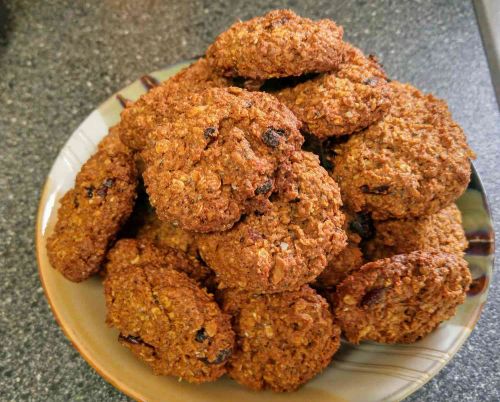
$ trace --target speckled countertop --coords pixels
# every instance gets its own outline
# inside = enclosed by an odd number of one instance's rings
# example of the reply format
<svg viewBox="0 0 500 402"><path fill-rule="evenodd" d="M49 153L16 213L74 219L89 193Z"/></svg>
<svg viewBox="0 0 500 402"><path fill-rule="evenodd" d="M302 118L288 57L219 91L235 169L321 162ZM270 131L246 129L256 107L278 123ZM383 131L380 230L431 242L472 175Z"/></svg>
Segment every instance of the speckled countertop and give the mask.
<svg viewBox="0 0 500 402"><path fill-rule="evenodd" d="M0 358L0 400L107 401L128 399L103 380L74 350L57 325L49 309L38 279L34 246L34 222L41 187L55 157L70 134L91 110L111 94L146 72L201 54L215 36L237 18L245 19L273 8L291 7L305 16L333 18L345 27L347 38L367 51L378 54L391 77L409 81L448 100L455 117L468 134L470 143L479 156L476 165L483 179L496 220L497 238L500 226L500 118L472 5L467 1L397 1L393 0L371 1L244 1L156 1L109 0L67 1L0 1ZM409 401L500 401L499 365L500 277L497 273L486 307L474 332L453 360L431 381L411 397Z"/></svg>

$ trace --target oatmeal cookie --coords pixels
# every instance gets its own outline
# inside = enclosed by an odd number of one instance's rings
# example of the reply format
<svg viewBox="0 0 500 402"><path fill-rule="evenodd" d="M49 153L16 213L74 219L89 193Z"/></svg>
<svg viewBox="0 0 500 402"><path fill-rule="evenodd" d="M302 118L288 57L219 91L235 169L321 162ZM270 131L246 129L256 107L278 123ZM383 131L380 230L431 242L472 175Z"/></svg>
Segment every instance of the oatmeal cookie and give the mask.
<svg viewBox="0 0 500 402"><path fill-rule="evenodd" d="M338 255L333 257L328 263L327 267L325 269L318 277L315 283L315 287L322 288L330 288L334 287L344 280L348 275L362 266L364 262L363 254L358 244L348 241L347 247L342 250Z"/></svg>
<svg viewBox="0 0 500 402"><path fill-rule="evenodd" d="M331 314L326 301L307 286L303 286L300 290L269 295L253 295L242 291L230 290L222 292L222 309L233 317L233 328L236 334L235 349L228 364L228 374L239 383L256 390L269 389L276 391L293 391L322 371L330 362L340 343L340 331Z"/></svg>
<svg viewBox="0 0 500 402"><path fill-rule="evenodd" d="M293 111L304 124L303 129L320 139L351 134L360 130L378 121L386 114L390 107L390 88L386 80L385 74L375 61L369 59L358 49L353 48L348 54L353 56L342 63L338 71L322 75L294 86L273 93L277 98Z"/></svg>
<svg viewBox="0 0 500 402"><path fill-rule="evenodd" d="M334 287L341 282L353 271L360 268L364 263L364 259L360 244L364 237L367 236L368 230L363 226L366 225L364 220L358 216L350 213L344 209L345 220L344 229L347 236L347 245L339 254L335 256L329 261L327 266L324 270L317 278L314 284L315 287L321 289L328 289Z"/></svg>
<svg viewBox="0 0 500 402"><path fill-rule="evenodd" d="M301 146L303 139L299 131L300 123L289 110L270 95L232 87L227 89L213 88L179 101L182 105L182 111L176 120L165 124L149 134L154 144L142 152L147 167L143 175L148 194L159 218L189 231L204 232L227 230L245 213L268 208L268 199L275 186L275 177L278 169L289 165L290 154Z"/></svg>
<svg viewBox="0 0 500 402"><path fill-rule="evenodd" d="M213 381L225 373L225 365L231 354L234 342L234 334L231 328L229 316L221 311L212 296L198 286L196 282L178 270L178 259L162 258L162 251L150 247L144 247L134 240L125 239L118 242L108 255L107 272L104 286L107 309L107 323L120 331L119 341L153 369L157 375L172 375L194 383Z"/></svg>
<svg viewBox="0 0 500 402"><path fill-rule="evenodd" d="M133 252L137 255L140 255L144 260L152 263L158 265L166 264L170 267L178 271L183 273L203 286L206 280L210 277L212 273L210 269L202 264L195 258L180 251L167 246L159 247L146 239L122 239L118 241L122 246L122 250L128 250L129 254Z"/></svg>
<svg viewBox="0 0 500 402"><path fill-rule="evenodd" d="M345 247L346 236L342 228L344 217L340 210L341 202L337 185L320 166L317 156L300 150L291 157L292 164L291 171L280 179L283 183L279 184L280 192L274 195L270 210L263 214L259 213L248 214L230 230L202 235L198 237L199 252L203 259L216 273L220 288L238 288L257 293L267 293L298 289L304 284L313 281L325 267L328 261Z"/></svg>
<svg viewBox="0 0 500 402"><path fill-rule="evenodd" d="M467 263L461 256L434 251L416 251L409 254L399 255L366 264L343 281L337 288L335 316L339 319L343 333L350 342L358 343L362 340L369 340L384 343L413 343L431 332L441 323L454 315L457 306L464 302L471 279Z"/></svg>
<svg viewBox="0 0 500 402"><path fill-rule="evenodd" d="M197 269L192 273L186 272L189 276L197 281L201 286L206 288L210 292L214 291L217 287L215 273L199 258L196 239L194 234L183 230L168 223L160 221L154 212L151 208L145 217L144 222L138 229L136 237L140 242L149 242L158 248L172 252L174 250L185 259L190 261L189 266Z"/></svg>
<svg viewBox="0 0 500 402"><path fill-rule="evenodd" d="M467 145L463 131L453 120L445 102L436 98L432 95L425 95L410 85L392 81L390 85L393 92L392 105L389 114L381 121L371 126L357 135L351 136L347 142L335 148L335 154L333 176L338 183L347 207L355 212L369 212L375 220L411 218L436 213L454 201L465 190L470 179L470 160L474 155Z"/></svg>
<svg viewBox="0 0 500 402"><path fill-rule="evenodd" d="M398 220L378 221L374 222L375 236L364 244L364 249L368 260L375 260L392 256L398 254L403 254L418 250L425 250L434 249L463 256L468 244L462 224L461 212L454 203L437 213L419 218Z"/></svg>
<svg viewBox="0 0 500 402"><path fill-rule="evenodd" d="M196 257L197 253L197 249L195 235L169 223L159 220L154 211L150 211L146 218L146 222L138 230L137 238L150 241L158 247L162 248L167 247L179 250L191 256Z"/></svg>
<svg viewBox="0 0 500 402"><path fill-rule="evenodd" d="M257 17L248 21L235 23L226 31L219 35L207 51L207 59L213 68L222 75L232 77L239 76L254 79L266 79L275 77L298 76L311 72L324 72L336 69L342 61L343 51L342 41L343 29L332 21L327 19L315 21L300 17L290 10L274 10L263 16Z"/></svg>
<svg viewBox="0 0 500 402"><path fill-rule="evenodd" d="M57 222L53 232L47 241L47 251L49 260L52 266L59 271L68 279L75 282L79 282L98 272L104 259L109 246L132 211L136 197L137 177L133 156L119 141L116 129L111 129L110 134L98 145L98 150L82 167L76 178L75 186L64 195L60 201Z"/></svg>
<svg viewBox="0 0 500 402"><path fill-rule="evenodd" d="M339 79L347 79L351 82L360 84L363 83L374 88L386 86L388 79L384 70L377 60L376 56L372 55L367 56L358 48L349 43L343 42L344 56L343 60L335 74Z"/></svg>
<svg viewBox="0 0 500 402"><path fill-rule="evenodd" d="M104 151L110 154L119 154L119 153L130 156L134 154L133 150L122 142L120 136L120 125L118 124L111 127L107 135L99 142L98 147L98 151Z"/></svg>
<svg viewBox="0 0 500 402"><path fill-rule="evenodd" d="M149 133L164 121L176 114L178 100L185 98L192 93L213 87L227 87L232 83L225 78L217 76L211 69L204 58L201 58L169 79L140 97L137 101L130 104L121 112L120 133L122 141L134 150L143 150L147 144Z"/></svg>

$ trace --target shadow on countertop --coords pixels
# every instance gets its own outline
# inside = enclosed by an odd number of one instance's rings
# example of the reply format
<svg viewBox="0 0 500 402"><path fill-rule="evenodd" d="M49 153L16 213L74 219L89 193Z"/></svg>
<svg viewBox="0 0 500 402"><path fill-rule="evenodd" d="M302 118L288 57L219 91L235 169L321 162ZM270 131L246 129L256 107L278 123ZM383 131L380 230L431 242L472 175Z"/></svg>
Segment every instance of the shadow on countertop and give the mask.
<svg viewBox="0 0 500 402"><path fill-rule="evenodd" d="M7 6L5 0L0 0L0 56L2 55L6 47L7 47L9 34L12 27L12 22L9 8Z"/></svg>

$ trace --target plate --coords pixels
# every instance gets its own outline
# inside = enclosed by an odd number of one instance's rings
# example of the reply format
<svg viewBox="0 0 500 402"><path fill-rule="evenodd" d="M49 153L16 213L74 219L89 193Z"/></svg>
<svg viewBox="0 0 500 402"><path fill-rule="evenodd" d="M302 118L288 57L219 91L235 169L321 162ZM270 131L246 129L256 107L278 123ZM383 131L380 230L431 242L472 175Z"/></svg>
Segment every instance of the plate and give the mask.
<svg viewBox="0 0 500 402"><path fill-rule="evenodd" d="M99 374L118 389L136 400L173 402L178 401L206 402L210 401L235 400L240 402L267 401L321 401L325 402L350 401L398 401L411 394L427 382L450 360L470 334L476 323L486 300L493 267L494 243L492 223L484 191L477 173L474 168L470 186L457 203L462 212L464 225L470 245L466 257L469 263L474 281L465 303L458 310L458 314L420 342L409 345L384 345L365 343L355 346L344 342L330 366L320 375L296 392L284 394L251 391L226 378L210 384L194 385L172 378L153 375L151 370L117 342L118 332L105 324L105 302L100 278L92 278L78 285L63 278L48 262L45 243L54 226L59 199L73 186L75 177L81 166L95 150L98 143L112 125L118 122L124 99L135 100L156 81L163 81L189 63L182 63L155 72L138 80L109 99L90 114L71 136L60 152L52 167L42 192L36 224L36 244L40 278L47 298L57 321L76 349Z"/></svg>

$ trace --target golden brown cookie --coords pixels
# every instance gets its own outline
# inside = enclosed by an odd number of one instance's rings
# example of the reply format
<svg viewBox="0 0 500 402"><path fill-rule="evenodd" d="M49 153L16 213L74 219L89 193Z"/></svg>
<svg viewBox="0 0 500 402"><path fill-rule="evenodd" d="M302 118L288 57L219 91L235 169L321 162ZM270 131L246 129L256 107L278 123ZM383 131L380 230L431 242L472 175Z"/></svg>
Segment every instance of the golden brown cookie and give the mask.
<svg viewBox="0 0 500 402"><path fill-rule="evenodd" d="M338 69L335 73L338 78L347 79L354 83L363 83L372 87L386 86L387 81L387 77L385 72L374 55L370 55L366 56L360 49L347 42L343 42L344 56L343 60Z"/></svg>
<svg viewBox="0 0 500 402"><path fill-rule="evenodd" d="M296 291L278 293L270 295L252 295L246 292L231 290L222 292L222 310L232 316L233 328L236 334L235 349L228 364L228 375L239 383L256 390L269 389L276 391L293 391L321 372L329 363L340 344L340 331L331 314L326 301L306 285Z"/></svg>
<svg viewBox="0 0 500 402"><path fill-rule="evenodd" d="M266 79L276 77L298 76L311 72L324 72L336 69L341 62L344 50L342 44L343 29L332 21L327 19L315 21L300 17L290 10L274 10L263 16L254 18L248 21L235 23L226 31L219 35L207 51L207 60L216 71L222 75L232 77L245 77L255 79Z"/></svg>
<svg viewBox="0 0 500 402"><path fill-rule="evenodd" d="M337 71L321 75L292 87L283 89L273 93L277 98L293 111L304 124L303 129L320 139L351 134L364 128L378 121L386 114L390 107L390 88L387 83L385 74L375 61L364 56L360 50L346 44L350 50L347 54L351 56L343 62Z"/></svg>
<svg viewBox="0 0 500 402"><path fill-rule="evenodd" d="M110 154L117 154L119 153L127 155L133 155L134 151L122 142L120 134L120 125L118 124L111 127L107 135L99 142L98 147L98 151L104 151Z"/></svg>
<svg viewBox="0 0 500 402"><path fill-rule="evenodd" d="M125 244L129 253L133 251L136 255L140 255L145 260L157 265L167 264L171 268L184 273L199 284L204 286L204 284L212 274L211 270L202 264L195 258L186 254L179 250L174 249L168 246L158 247L146 239L122 239L119 241L125 251Z"/></svg>
<svg viewBox="0 0 500 402"><path fill-rule="evenodd" d="M366 264L347 278L337 287L335 315L339 320L344 335L351 343L358 343L362 340L369 340L384 343L413 343L432 331L441 323L454 315L457 306L464 302L471 279L467 263L462 257L437 251L416 251L409 254L398 255Z"/></svg>
<svg viewBox="0 0 500 402"><path fill-rule="evenodd" d="M137 101L130 104L121 112L120 133L122 141L134 150L141 150L146 146L149 133L165 120L176 114L176 107L179 99L185 98L191 93L214 87L225 87L230 85L230 81L214 74L204 58L201 58L169 79L140 97Z"/></svg>
<svg viewBox="0 0 500 402"><path fill-rule="evenodd" d="M176 253L191 262L188 266L196 268L194 272L186 272L189 276L197 281L201 286L206 288L210 292L214 291L217 287L215 273L200 260L195 236L194 234L183 230L168 223L160 221L154 212L151 207L146 216L143 223L138 229L136 237L138 241L152 244L157 248L164 250L171 253Z"/></svg>
<svg viewBox="0 0 500 402"><path fill-rule="evenodd" d="M160 219L189 231L204 232L228 230L244 213L265 209L268 205L268 198L273 190L277 170L289 164L290 154L301 146L303 139L299 131L300 124L294 115L271 95L247 91L233 87L228 89L212 88L178 101L180 113L177 118L153 131L150 135L153 144L142 152L147 167L143 175L150 201Z"/></svg>
<svg viewBox="0 0 500 402"><path fill-rule="evenodd" d="M328 289L333 288L347 277L353 271L360 268L364 263L363 253L360 247L360 243L364 238L371 237L373 232L371 229L371 222L365 220L365 217L350 213L344 209L345 220L344 229L347 236L347 246L337 255L330 259L327 266L316 279L314 286L319 289Z"/></svg>
<svg viewBox="0 0 500 402"><path fill-rule="evenodd" d="M357 135L351 136L347 142L335 148L335 153L333 177L339 183L344 201L350 210L368 212L377 220L409 218L432 214L449 205L465 190L470 178L470 160L474 155L467 145L463 131L453 120L445 102L436 98L432 95L426 95L410 85L392 81L390 85L393 91L392 105L389 114L381 121L371 126Z"/></svg>
<svg viewBox="0 0 500 402"><path fill-rule="evenodd" d="M462 256L468 244L462 224L461 212L454 203L438 212L421 218L397 220L379 221L374 221L375 237L364 244L364 250L369 261L388 257L398 254L404 254L413 251L434 249Z"/></svg>
<svg viewBox="0 0 500 402"><path fill-rule="evenodd" d="M108 255L107 273L104 285L107 309L107 323L120 331L119 341L153 369L156 374L176 376L193 383L213 381L224 374L226 363L232 352L234 336L228 315L222 313L211 295L201 288L183 272L179 272L178 260L161 259L162 252L149 247L142 247L137 241L124 239L118 242Z"/></svg>
<svg viewBox="0 0 500 402"><path fill-rule="evenodd" d="M363 254L358 244L348 241L347 247L342 250L339 254L335 256L328 262L327 266L321 274L316 278L315 287L326 289L334 287L344 280L350 273L360 268L364 264Z"/></svg>
<svg viewBox="0 0 500 402"><path fill-rule="evenodd" d="M137 238L151 241L156 246L162 248L166 247L176 249L194 257L197 255L197 251L196 240L194 234L186 231L169 223L159 220L154 211L151 211L146 218L146 222L138 230Z"/></svg>
<svg viewBox="0 0 500 402"><path fill-rule="evenodd" d="M203 259L216 273L220 288L238 288L257 293L277 292L297 289L306 283L312 282L321 271L326 267L327 261L340 252L345 246L346 235L342 229L344 217L340 210L341 202L337 185L320 166L317 156L300 150L291 157L292 170L279 179L280 193L273 195L270 210L262 214L258 213L248 214L230 230L198 236L199 251Z"/></svg>
<svg viewBox="0 0 500 402"><path fill-rule="evenodd" d="M82 167L76 178L75 186L62 197L58 211L58 218L53 232L47 240L47 251L49 260L52 266L59 271L68 279L75 282L80 282L99 271L109 246L132 211L136 197L137 177L133 156L129 149L120 143L116 129L112 128L109 135L99 144L98 150Z"/></svg>

